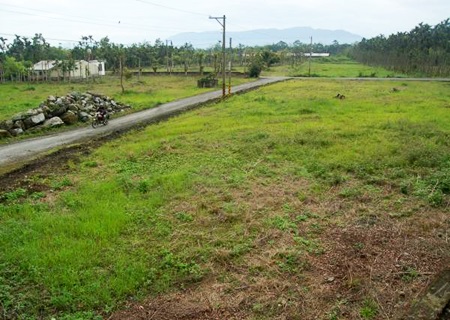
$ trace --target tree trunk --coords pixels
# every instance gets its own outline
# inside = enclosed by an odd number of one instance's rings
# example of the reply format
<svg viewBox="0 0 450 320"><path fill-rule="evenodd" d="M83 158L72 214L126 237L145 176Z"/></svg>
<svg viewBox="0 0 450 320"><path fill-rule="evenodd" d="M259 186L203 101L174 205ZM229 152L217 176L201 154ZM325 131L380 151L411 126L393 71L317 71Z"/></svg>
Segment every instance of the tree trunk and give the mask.
<svg viewBox="0 0 450 320"><path fill-rule="evenodd" d="M123 80L124 73L123 70L123 57L120 57L119 61L120 71L120 82L122 93L123 95L125 91L125 89L124 91Z"/></svg>
<svg viewBox="0 0 450 320"><path fill-rule="evenodd" d="M141 71L141 60L139 57L138 69L139 67L138 77L138 81L140 81Z"/></svg>

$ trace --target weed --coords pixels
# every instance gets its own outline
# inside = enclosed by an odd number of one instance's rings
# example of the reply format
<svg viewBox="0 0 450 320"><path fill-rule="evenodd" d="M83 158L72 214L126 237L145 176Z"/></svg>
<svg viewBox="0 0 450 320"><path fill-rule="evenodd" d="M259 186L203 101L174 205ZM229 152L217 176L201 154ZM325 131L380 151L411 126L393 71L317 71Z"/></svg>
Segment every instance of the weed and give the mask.
<svg viewBox="0 0 450 320"><path fill-rule="evenodd" d="M408 282L410 282L418 277L419 277L420 274L419 273L415 268L411 267L405 267L401 277L403 281Z"/></svg>
<svg viewBox="0 0 450 320"><path fill-rule="evenodd" d="M47 195L43 192L35 192L31 194L30 197L31 199L36 200L44 198Z"/></svg>
<svg viewBox="0 0 450 320"><path fill-rule="evenodd" d="M352 187L350 188L346 188L340 191L339 194L341 197L346 198L355 198L361 195L362 193L361 189L357 187Z"/></svg>
<svg viewBox="0 0 450 320"><path fill-rule="evenodd" d="M305 214L300 214L302 215L298 215L295 217L295 221L298 222L302 222L306 221L310 218L309 216Z"/></svg>
<svg viewBox="0 0 450 320"><path fill-rule="evenodd" d="M282 272L286 272L288 273L295 274L302 270L304 265L306 265L302 260L299 252L287 252L283 253L278 253L276 257L277 261L276 263Z"/></svg>
<svg viewBox="0 0 450 320"><path fill-rule="evenodd" d="M274 227L282 231L293 229L295 230L297 228L296 224L292 222L289 218L290 217L275 216L277 217L272 218L269 223Z"/></svg>
<svg viewBox="0 0 450 320"><path fill-rule="evenodd" d="M5 193L0 197L5 199L8 201L14 201L19 199L23 197L27 194L27 190L22 188L19 188L15 190L10 192Z"/></svg>
<svg viewBox="0 0 450 320"><path fill-rule="evenodd" d="M62 180L57 180L51 183L51 187L56 190L61 189L65 187L69 187L74 185L73 184L69 177L66 176L61 179Z"/></svg>
<svg viewBox="0 0 450 320"><path fill-rule="evenodd" d="M175 215L178 220L182 222L192 222L194 219L191 214L184 212L177 212Z"/></svg>
<svg viewBox="0 0 450 320"><path fill-rule="evenodd" d="M151 186L149 182L146 180L142 180L138 182L138 184L137 188L140 193L144 194L148 192L149 192Z"/></svg>
<svg viewBox="0 0 450 320"><path fill-rule="evenodd" d="M95 161L85 161L87 162L83 162L82 165L89 168L93 168L98 167L98 163Z"/></svg>
<svg viewBox="0 0 450 320"><path fill-rule="evenodd" d="M378 305L371 299L366 299L363 304L363 305L360 310L360 316L364 319L374 319L378 313Z"/></svg>

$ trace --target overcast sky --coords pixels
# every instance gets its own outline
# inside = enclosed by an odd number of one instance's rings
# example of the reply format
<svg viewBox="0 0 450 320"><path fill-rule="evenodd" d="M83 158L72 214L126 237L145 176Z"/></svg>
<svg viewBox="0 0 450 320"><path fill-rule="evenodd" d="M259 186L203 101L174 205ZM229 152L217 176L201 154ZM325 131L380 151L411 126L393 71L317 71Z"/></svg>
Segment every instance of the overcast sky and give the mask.
<svg viewBox="0 0 450 320"><path fill-rule="evenodd" d="M283 29L294 27L311 27L317 29L345 30L369 38L382 34L387 36L393 33L409 31L421 22L434 25L450 17L450 0L444 0L300 0L226 0L220 1L202 0L56 0L0 0L0 36L12 40L15 34L31 37L37 32L54 45L60 44L65 47L70 47L83 36L91 35L97 40L107 36L115 43L131 44L147 41L154 43L155 39L168 40L175 34L186 32L217 31L220 40L222 30L220 24L208 16L226 16L227 31L242 31L271 28Z"/></svg>

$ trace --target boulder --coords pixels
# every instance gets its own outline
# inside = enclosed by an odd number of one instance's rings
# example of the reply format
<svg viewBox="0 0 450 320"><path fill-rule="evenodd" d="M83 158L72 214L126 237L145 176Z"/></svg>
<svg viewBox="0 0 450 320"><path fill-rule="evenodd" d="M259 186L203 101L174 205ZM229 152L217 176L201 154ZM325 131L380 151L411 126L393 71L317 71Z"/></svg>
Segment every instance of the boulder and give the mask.
<svg viewBox="0 0 450 320"><path fill-rule="evenodd" d="M61 115L60 117L63 122L68 125L70 125L75 124L78 120L78 116L74 113L71 111L67 111L67 112Z"/></svg>
<svg viewBox="0 0 450 320"><path fill-rule="evenodd" d="M82 109L84 111L89 113L94 112L95 112L96 108L95 105L89 104L85 105Z"/></svg>
<svg viewBox="0 0 450 320"><path fill-rule="evenodd" d="M38 110L39 109L31 109L27 110L24 114L25 118L31 117L36 115L40 113Z"/></svg>
<svg viewBox="0 0 450 320"><path fill-rule="evenodd" d="M39 108L43 109L42 110L47 119L52 117L51 115L51 111L49 107L45 105Z"/></svg>
<svg viewBox="0 0 450 320"><path fill-rule="evenodd" d="M88 114L89 113L84 112L80 112L78 115L80 121L85 122L87 122L93 117Z"/></svg>
<svg viewBox="0 0 450 320"><path fill-rule="evenodd" d="M23 120L26 118L25 114L23 113L19 113L15 115L14 115L11 120L14 122L16 121Z"/></svg>
<svg viewBox="0 0 450 320"><path fill-rule="evenodd" d="M26 127L23 121L21 120L17 120L19 121L15 121L13 124L13 128L15 129L19 128L23 130L27 129L26 128Z"/></svg>
<svg viewBox="0 0 450 320"><path fill-rule="evenodd" d="M11 137L11 134L6 130L0 129L0 138L4 138Z"/></svg>
<svg viewBox="0 0 450 320"><path fill-rule="evenodd" d="M79 109L79 107L75 104L69 104L68 106L68 110L74 112L74 113L78 113Z"/></svg>
<svg viewBox="0 0 450 320"><path fill-rule="evenodd" d="M0 122L0 129L9 130L13 128L14 124L15 123L11 120L8 120Z"/></svg>
<svg viewBox="0 0 450 320"><path fill-rule="evenodd" d="M93 117L97 109L101 106L108 110L110 115L121 112L130 107L129 105L124 105L114 100L110 97L96 93L88 92L84 94L77 92L73 92L65 96L60 97L56 96L50 96L37 107L15 115L9 120L0 122L0 130L6 131L13 135L17 135L21 134L25 131L36 131L44 128L61 126L63 124L73 124L79 121L86 122L90 121ZM8 135L2 131L2 135Z"/></svg>
<svg viewBox="0 0 450 320"><path fill-rule="evenodd" d="M15 129L11 129L10 131L12 135L16 136L22 134L23 134L24 130L20 128L13 128Z"/></svg>
<svg viewBox="0 0 450 320"><path fill-rule="evenodd" d="M27 129L38 125L44 122L45 120L45 115L41 113L27 118L24 121L25 126Z"/></svg>
<svg viewBox="0 0 450 320"><path fill-rule="evenodd" d="M56 117L54 117L49 119L44 122L43 127L48 128L58 127L64 125L64 122L60 119L62 118Z"/></svg>
<svg viewBox="0 0 450 320"><path fill-rule="evenodd" d="M79 92L75 91L72 92L68 95L70 96L74 99L76 100L80 100L82 96L83 95Z"/></svg>
<svg viewBox="0 0 450 320"><path fill-rule="evenodd" d="M65 113L67 112L68 108L66 105L64 105L50 104L49 106L50 110L50 114L52 117L56 116L60 116Z"/></svg>

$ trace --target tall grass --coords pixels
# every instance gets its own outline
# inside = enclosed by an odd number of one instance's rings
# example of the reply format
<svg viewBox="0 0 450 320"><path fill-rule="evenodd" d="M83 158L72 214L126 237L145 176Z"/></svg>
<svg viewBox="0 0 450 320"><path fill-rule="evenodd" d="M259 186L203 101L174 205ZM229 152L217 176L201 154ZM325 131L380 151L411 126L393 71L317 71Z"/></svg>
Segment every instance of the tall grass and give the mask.
<svg viewBox="0 0 450 320"><path fill-rule="evenodd" d="M37 318L43 315L64 315L67 319L92 318L120 307L125 302L187 285L215 272L230 261L244 264L244 256L258 253L257 239L264 234L279 232L289 239L289 248L280 243L273 244L280 251L273 257L275 265L263 267L259 272L267 276L300 274L305 266L304 254L321 254L320 231L323 226L320 217L298 205L298 200L314 197L329 199L329 187L342 186L339 197L350 199L369 193L378 196L380 185L390 184L403 196L422 202L423 206L441 206L448 202L450 190L450 122L448 85L441 83L373 83L316 80L312 81L292 81L271 86L190 112L111 141L82 160L65 179L64 187L47 192L43 199L27 198L23 192L9 192L0 206L0 244L3 249L0 258L0 302L6 317ZM43 181L50 186L60 185L61 177L55 176ZM345 100L334 99L337 92L347 95ZM300 233L306 222L310 231ZM393 92L393 85L402 90Z"/></svg>

